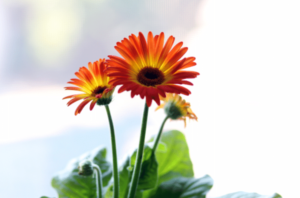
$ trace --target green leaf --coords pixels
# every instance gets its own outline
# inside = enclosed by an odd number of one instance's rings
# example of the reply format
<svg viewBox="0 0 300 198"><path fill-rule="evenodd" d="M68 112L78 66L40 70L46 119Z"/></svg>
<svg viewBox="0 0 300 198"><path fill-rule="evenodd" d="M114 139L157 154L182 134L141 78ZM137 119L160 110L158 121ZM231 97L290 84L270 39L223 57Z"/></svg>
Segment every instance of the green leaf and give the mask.
<svg viewBox="0 0 300 198"><path fill-rule="evenodd" d="M189 154L189 150L184 134L179 131L175 130L170 131L162 133L161 142L164 142L167 146L167 151L163 153L164 152L157 152L155 153L159 166L158 172L159 176L162 176L169 173L170 172L177 173L182 176L185 177L193 177L194 173L193 171L193 167Z"/></svg>
<svg viewBox="0 0 300 198"><path fill-rule="evenodd" d="M82 176L78 174L78 164L83 160L89 159L100 167L102 174L103 186L107 186L110 179L112 175L112 170L111 165L106 159L106 149L102 147L98 147L98 148L86 153L81 156L70 161L66 168L53 177L51 184L56 190L58 192L59 198L73 197L80 198L96 198L97 193L96 190L96 180L94 176L88 177Z"/></svg>
<svg viewBox="0 0 300 198"><path fill-rule="evenodd" d="M164 153L157 149L154 157L152 154L153 137L145 146L143 157L143 161L142 168L137 191L136 197L140 197L147 198L152 194L156 192L157 186L162 183L169 180L180 177L191 178L194 176L192 163L189 156L189 150L184 135L178 131L174 130L163 133L161 139L162 145ZM120 179L120 198L127 198L126 194L127 195L133 171L132 172L136 157L136 150L131 156L126 158L119 171ZM110 192L108 189L106 198L110 198L112 194L108 195ZM159 166L157 168L157 162ZM153 189L147 190L149 188ZM158 171L158 174L155 172ZM111 188L112 191L112 185Z"/></svg>
<svg viewBox="0 0 300 198"><path fill-rule="evenodd" d="M152 153L152 148L147 144L145 144L143 154L143 161L145 161L149 159L151 157ZM136 161L136 160L137 148L131 156L131 166L135 166L134 165Z"/></svg>
<svg viewBox="0 0 300 198"><path fill-rule="evenodd" d="M138 184L138 190L147 190L155 187L158 179L158 164L157 162L154 154L152 154L150 158L142 162L142 166Z"/></svg>
<svg viewBox="0 0 300 198"><path fill-rule="evenodd" d="M155 187L158 177L158 164L156 160L155 155L153 155L152 148L147 144L145 144L143 155L143 159L142 164L141 171L140 175L137 189L140 190L147 190ZM132 171L136 162L136 158L137 150L135 150L131 157L131 165ZM131 170L129 167L129 171Z"/></svg>
<svg viewBox="0 0 300 198"><path fill-rule="evenodd" d="M160 141L158 144L156 151L157 152L166 152L167 150L167 145L163 142ZM154 142L154 137L152 137L147 143L148 146L149 144L150 148L153 148L154 144L153 140Z"/></svg>
<svg viewBox="0 0 300 198"><path fill-rule="evenodd" d="M120 198L125 198L128 196L126 196L128 192L129 185L131 178L132 174L132 170L131 172L128 167L131 167L131 162L130 157L127 157L125 161L122 165L119 171L119 180L120 186L119 190L120 190L119 194Z"/></svg>
<svg viewBox="0 0 300 198"><path fill-rule="evenodd" d="M163 133L160 141L166 145L166 152L161 152L157 150L155 154L158 164L158 181L157 186L162 183L178 177L182 177L191 178L194 176L193 167L189 154L189 149L185 137L182 132L175 130L171 130L173 131L168 131ZM156 191L156 188L149 190L143 192L143 198L147 198ZM150 140L150 144L154 141L154 137Z"/></svg>
<svg viewBox="0 0 300 198"><path fill-rule="evenodd" d="M192 178L188 178L180 177L161 183L158 187L155 193L151 194L148 198L167 198L165 197L172 198L205 198L208 191L212 188L213 182L212 178L207 175L203 177L198 179Z"/></svg>
<svg viewBox="0 0 300 198"><path fill-rule="evenodd" d="M157 149L157 152L166 152L167 150L167 145L163 142L159 142Z"/></svg>
<svg viewBox="0 0 300 198"><path fill-rule="evenodd" d="M276 193L275 194L270 196L264 195L260 195L256 193L240 192L234 192L236 193L231 193L217 198L282 198L282 196Z"/></svg>
<svg viewBox="0 0 300 198"><path fill-rule="evenodd" d="M142 197L142 193L141 190L144 190L154 188L156 184L158 176L157 172L158 170L158 164L155 158L155 155L152 155L152 149L147 145L146 144L144 150L142 166L139 180L138 185L136 197ZM121 167L119 171L120 183L120 197L122 198L126 198L129 190L129 185L132 177L134 164L135 164L136 155L136 151L129 157L127 157L125 161Z"/></svg>

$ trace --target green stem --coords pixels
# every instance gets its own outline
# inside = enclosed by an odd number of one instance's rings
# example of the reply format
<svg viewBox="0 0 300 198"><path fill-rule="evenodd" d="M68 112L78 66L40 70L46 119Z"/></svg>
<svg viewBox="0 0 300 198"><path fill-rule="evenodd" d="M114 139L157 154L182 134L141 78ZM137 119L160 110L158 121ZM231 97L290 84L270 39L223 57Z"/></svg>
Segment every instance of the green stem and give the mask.
<svg viewBox="0 0 300 198"><path fill-rule="evenodd" d="M103 190L101 189L103 189L102 184L102 176L101 171L98 165L94 164L93 163L93 168L96 172L97 182L98 192L98 196L96 197L101 198L102 198L102 194Z"/></svg>
<svg viewBox="0 0 300 198"><path fill-rule="evenodd" d="M114 198L119 198L119 185L118 168L117 155L116 142L114 129L113 122L111 117L110 110L108 105L105 105L106 110L109 122L111 135L111 142L112 150L113 164L113 168L114 186Z"/></svg>
<svg viewBox="0 0 300 198"><path fill-rule="evenodd" d="M142 122L142 124L140 138L140 140L138 150L136 157L136 163L134 167L133 173L133 177L131 182L129 191L128 198L134 198L136 192L140 174L142 162L144 147L146 131L147 119L148 115L148 111L149 109L146 103L145 104Z"/></svg>
<svg viewBox="0 0 300 198"><path fill-rule="evenodd" d="M162 123L158 134L155 140L154 146L153 147L152 151L154 154L156 150L160 140L162 133L165 123L169 117L167 115L166 117Z"/></svg>

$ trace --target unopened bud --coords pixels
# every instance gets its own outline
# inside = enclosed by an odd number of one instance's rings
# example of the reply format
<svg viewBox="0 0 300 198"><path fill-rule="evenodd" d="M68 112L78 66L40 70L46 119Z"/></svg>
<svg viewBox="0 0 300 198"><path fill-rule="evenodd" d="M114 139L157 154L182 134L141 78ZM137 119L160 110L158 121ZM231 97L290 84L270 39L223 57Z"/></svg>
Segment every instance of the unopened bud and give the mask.
<svg viewBox="0 0 300 198"><path fill-rule="evenodd" d="M166 103L164 107L165 112L167 115L169 117L174 120L179 118L183 116L182 112L181 112L179 107L177 106L175 102L171 101L170 101Z"/></svg>
<svg viewBox="0 0 300 198"><path fill-rule="evenodd" d="M94 175L93 174L93 165L91 161L89 160L85 160L79 163L79 168L78 166L79 172L78 170L79 175L88 176Z"/></svg>

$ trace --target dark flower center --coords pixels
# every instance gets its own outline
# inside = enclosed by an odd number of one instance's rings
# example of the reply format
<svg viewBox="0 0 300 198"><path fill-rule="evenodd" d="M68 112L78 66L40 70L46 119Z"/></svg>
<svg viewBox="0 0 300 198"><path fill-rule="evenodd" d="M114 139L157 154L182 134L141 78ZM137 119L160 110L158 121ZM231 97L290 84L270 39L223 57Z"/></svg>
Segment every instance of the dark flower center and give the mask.
<svg viewBox="0 0 300 198"><path fill-rule="evenodd" d="M137 81L146 86L153 86L158 85L163 83L164 79L164 74L157 68L147 67L143 67L145 68L141 69L137 76Z"/></svg>
<svg viewBox="0 0 300 198"><path fill-rule="evenodd" d="M92 93L93 96L96 96L98 94L102 94L107 87L103 86L105 87L100 86L96 88Z"/></svg>

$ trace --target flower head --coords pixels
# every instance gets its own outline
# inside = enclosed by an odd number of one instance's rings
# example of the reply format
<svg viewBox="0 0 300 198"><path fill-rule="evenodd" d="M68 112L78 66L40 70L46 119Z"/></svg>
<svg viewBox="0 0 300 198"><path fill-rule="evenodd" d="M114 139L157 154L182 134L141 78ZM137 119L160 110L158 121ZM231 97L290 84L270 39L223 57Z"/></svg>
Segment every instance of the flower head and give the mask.
<svg viewBox="0 0 300 198"><path fill-rule="evenodd" d="M108 85L109 78L104 70L107 68L107 64L104 59L100 59L94 63L88 62L88 68L82 66L75 74L79 79L75 78L70 81L71 82L67 82L76 86L77 87L65 87L66 90L71 90L80 91L84 93L72 95L62 98L67 99L72 98L67 104L68 106L79 100L83 100L79 105L75 111L75 115L79 114L86 105L91 102L90 106L90 110L92 110L97 102L98 105L106 105L110 103L112 99L112 95L115 87L109 84Z"/></svg>
<svg viewBox="0 0 300 198"><path fill-rule="evenodd" d="M129 38L125 38L114 47L121 54L122 58L115 56L109 56L107 74L111 77L110 84L115 86L122 85L118 91L120 93L124 91L131 91L131 98L138 94L143 99L145 96L147 104L150 108L153 99L159 106L160 103L159 96L166 97L166 93L173 93L189 95L191 92L187 89L177 84L193 85L191 82L184 80L190 78L194 78L200 73L192 71L186 71L182 70L196 65L194 57L190 57L181 59L188 49L187 47L182 47L183 43L181 41L172 48L175 38L171 35L164 45L164 32L159 35L153 36L152 32L148 33L147 42L141 31L138 36L132 34Z"/></svg>
<svg viewBox="0 0 300 198"><path fill-rule="evenodd" d="M156 108L156 110L157 110L161 108L164 108L165 112L166 112L167 116L174 120L179 119L179 120L183 120L186 127L186 117L190 118L188 119L193 119L197 121L197 117L193 112L190 107L190 103L188 103L184 100L177 94L173 94L167 93L165 98L160 98L165 102Z"/></svg>
<svg viewBox="0 0 300 198"><path fill-rule="evenodd" d="M83 160L85 161L81 161L79 164L78 169L78 174L81 175L85 176L89 176L93 175L94 170L93 169L93 163L89 160Z"/></svg>

